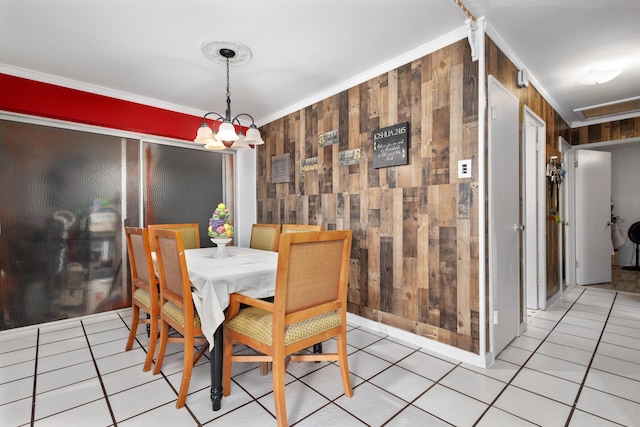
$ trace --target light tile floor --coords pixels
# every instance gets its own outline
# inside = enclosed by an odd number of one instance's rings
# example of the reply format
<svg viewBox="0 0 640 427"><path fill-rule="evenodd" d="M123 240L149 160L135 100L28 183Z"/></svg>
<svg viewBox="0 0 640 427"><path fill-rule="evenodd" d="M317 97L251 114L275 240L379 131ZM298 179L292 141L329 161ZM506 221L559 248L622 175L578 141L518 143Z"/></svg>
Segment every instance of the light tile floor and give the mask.
<svg viewBox="0 0 640 427"><path fill-rule="evenodd" d="M349 328L349 361L355 395L351 399L344 397L337 367L334 363L303 363L290 365L286 391L289 423L299 426L526 426L587 426L640 425L640 295L601 289L575 287L548 310L530 313L527 331L506 347L489 370L474 367L360 327ZM177 345L171 345L160 376L142 371L147 341L144 325L139 329L134 350L124 352L131 312L127 310L60 323L45 324L38 328L25 328L0 334L0 426L127 426L166 425L265 426L276 425L270 376L260 376L256 365L235 364L231 395L224 398L221 411L212 412L209 396L209 364L205 357L194 370L186 408L174 408L181 375L181 353ZM324 348L330 350L335 341L327 341Z"/></svg>

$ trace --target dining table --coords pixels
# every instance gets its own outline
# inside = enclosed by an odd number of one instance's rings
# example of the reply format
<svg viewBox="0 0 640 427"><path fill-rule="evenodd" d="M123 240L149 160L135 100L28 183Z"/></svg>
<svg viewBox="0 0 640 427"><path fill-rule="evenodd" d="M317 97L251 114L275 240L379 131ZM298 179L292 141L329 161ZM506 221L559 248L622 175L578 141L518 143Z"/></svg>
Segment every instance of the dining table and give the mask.
<svg viewBox="0 0 640 427"><path fill-rule="evenodd" d="M234 246L226 246L226 257L216 257L218 247L211 247L185 250L185 256L188 273L192 288L192 295L195 307L200 317L202 330L209 344L210 354L211 386L211 396L213 411L220 410L223 392L222 385L223 332L224 312L229 304L231 293L237 293L256 298L266 298L274 295L278 257L277 252Z"/></svg>

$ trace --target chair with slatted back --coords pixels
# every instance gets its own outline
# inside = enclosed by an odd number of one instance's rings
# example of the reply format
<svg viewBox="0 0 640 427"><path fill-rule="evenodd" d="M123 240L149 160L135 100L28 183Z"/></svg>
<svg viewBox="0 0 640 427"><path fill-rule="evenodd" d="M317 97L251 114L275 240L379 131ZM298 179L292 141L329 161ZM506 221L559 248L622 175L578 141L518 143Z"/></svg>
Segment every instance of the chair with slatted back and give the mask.
<svg viewBox="0 0 640 427"><path fill-rule="evenodd" d="M195 309L192 297L182 239L182 234L178 231L162 229L155 229L154 236L157 250L156 254L159 273L160 291L160 314L161 322L159 351L154 370L154 375L160 372L168 343L183 343L183 373L179 392L176 407L181 409L185 404L193 367L208 348L207 342L203 335L200 322L200 318ZM181 335L180 337L169 336L169 326ZM202 346L194 356L194 345Z"/></svg>
<svg viewBox="0 0 640 427"><path fill-rule="evenodd" d="M253 224L250 242L250 248L272 251L278 251L278 246L280 230L280 224Z"/></svg>
<svg viewBox="0 0 640 427"><path fill-rule="evenodd" d="M182 239L185 249L193 249L200 248L200 244L199 225L196 223L186 223L182 224L148 224L150 245L152 251L156 251L154 236L154 231L157 229L165 229L179 231L182 236Z"/></svg>
<svg viewBox="0 0 640 427"><path fill-rule="evenodd" d="M320 225L293 224L292 224L282 224L282 233L295 233L299 232L318 231L322 231L322 226Z"/></svg>
<svg viewBox="0 0 640 427"><path fill-rule="evenodd" d="M338 361L345 395L351 398L352 392L347 360L346 316L347 295L352 231L326 231L281 234L274 300L272 303L238 294L232 294L224 325L223 390L225 396L230 394L232 362L272 362L272 376L277 426L287 426L285 398L285 372L287 362L316 361ZM304 351L308 346L337 336L337 353L314 354ZM234 343L243 344L257 351L258 355L233 354ZM243 309L242 303L249 307Z"/></svg>
<svg viewBox="0 0 640 427"><path fill-rule="evenodd" d="M143 371L149 371L153 359L158 333L159 300L158 281L154 271L147 231L145 228L125 227L126 240L129 258L132 287L132 321L130 333L125 348L128 352L132 348L139 323L150 324L149 343ZM148 318L140 319L140 309L149 314Z"/></svg>

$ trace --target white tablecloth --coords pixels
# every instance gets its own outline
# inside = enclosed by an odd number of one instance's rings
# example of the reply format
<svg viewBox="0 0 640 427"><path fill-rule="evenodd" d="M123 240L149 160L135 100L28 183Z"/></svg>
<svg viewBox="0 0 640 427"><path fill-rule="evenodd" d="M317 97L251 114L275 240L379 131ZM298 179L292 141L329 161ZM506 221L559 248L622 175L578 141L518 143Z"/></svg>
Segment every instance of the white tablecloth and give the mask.
<svg viewBox="0 0 640 427"><path fill-rule="evenodd" d="M230 256L226 258L213 258L218 248L185 249L185 255L189 277L193 288L193 298L196 309L201 319L203 333L213 349L213 334L224 320L224 311L230 302L230 293L238 293L257 298L264 298L274 295L278 253L269 251L232 246L227 246L226 251Z"/></svg>

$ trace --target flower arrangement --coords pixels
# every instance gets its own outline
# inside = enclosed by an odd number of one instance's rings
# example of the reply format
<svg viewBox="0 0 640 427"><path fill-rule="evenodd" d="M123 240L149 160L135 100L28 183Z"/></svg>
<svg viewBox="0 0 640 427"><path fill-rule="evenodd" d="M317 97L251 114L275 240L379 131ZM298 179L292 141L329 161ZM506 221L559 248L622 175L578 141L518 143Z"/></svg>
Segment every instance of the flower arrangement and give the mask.
<svg viewBox="0 0 640 427"><path fill-rule="evenodd" d="M234 234L233 226L229 223L230 215L225 203L219 203L213 213L211 218L209 219L208 236L212 238L231 238Z"/></svg>

